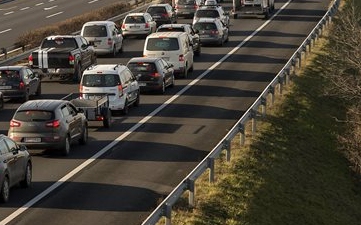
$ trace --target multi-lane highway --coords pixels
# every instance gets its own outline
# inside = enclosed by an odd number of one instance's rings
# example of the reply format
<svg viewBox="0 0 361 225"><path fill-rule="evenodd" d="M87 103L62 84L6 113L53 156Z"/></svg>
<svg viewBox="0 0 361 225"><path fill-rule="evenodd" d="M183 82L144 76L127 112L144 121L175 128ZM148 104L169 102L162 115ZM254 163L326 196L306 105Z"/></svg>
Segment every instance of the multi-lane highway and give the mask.
<svg viewBox="0 0 361 225"><path fill-rule="evenodd" d="M13 0L0 5L0 48L8 48L14 45L16 40L15 38L29 31L51 24L68 19L81 14L89 12L108 5L121 2L118 0L78 0L74 1L60 0Z"/></svg>
<svg viewBox="0 0 361 225"><path fill-rule="evenodd" d="M201 56L195 58L194 72L186 79L178 79L174 88L168 89L165 95L142 94L140 107L130 109L129 115L114 118L111 129L102 128L92 121L90 125L90 142L85 146L74 145L69 157L38 150L32 151L34 167L33 176L33 185L30 189L12 188L10 202L0 205L0 224L52 224L69 224L105 225L116 224L133 225L140 224L166 195L187 175L220 140L278 72L319 20L325 13L330 1L318 0L310 1L296 0L288 2L281 0L276 2L276 10L286 7L269 21L255 18L243 18L231 21L229 42L222 47L203 47ZM45 79L42 85L43 94L40 98L60 98L71 92L78 92L78 85L71 82ZM124 53L115 58L99 57L97 63L126 63L131 57L141 56L144 39L125 39ZM11 116L20 103L14 102L7 102L4 110L0 111L0 133L6 134ZM178 22L192 22L183 19Z"/></svg>

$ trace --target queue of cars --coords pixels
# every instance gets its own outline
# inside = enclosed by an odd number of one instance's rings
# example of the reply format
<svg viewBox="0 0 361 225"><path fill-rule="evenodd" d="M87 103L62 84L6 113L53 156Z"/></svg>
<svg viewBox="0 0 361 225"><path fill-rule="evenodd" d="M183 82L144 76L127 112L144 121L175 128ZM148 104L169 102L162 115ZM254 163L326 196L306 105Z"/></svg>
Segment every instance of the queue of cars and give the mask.
<svg viewBox="0 0 361 225"><path fill-rule="evenodd" d="M64 99L30 99L30 96L41 96L41 80L44 73L50 73L55 74L69 69L72 75L79 83L79 99L99 101L101 95L107 94L107 109L113 113L121 112L125 116L128 112L130 106L140 106L140 92L154 91L160 94L164 94L167 88L175 86L175 76L187 78L189 72L193 72L194 64L194 55L201 55L201 46L208 43L215 43L221 45L229 39L229 18L219 5L209 2L204 7L202 0L177 0L174 8L168 4L155 4L148 7L145 13L131 13L126 16L120 26L110 21L91 21L84 24L81 31L81 35L50 36L44 39L41 48L29 56L29 66L10 66L0 67L0 109L4 104L4 99L19 99L22 103L15 112L11 120L7 136L0 134L0 202L8 202L10 188L17 184L26 187L31 186L32 172L32 162L28 149L35 148L58 150L65 156L69 155L72 144L77 143L83 145L88 142L88 117L85 111L70 100ZM96 55L108 54L114 57L123 50L123 42L124 38L133 35L146 37L142 56L131 58L126 65L116 64L96 64ZM193 24L177 24L177 16L194 16ZM205 10L217 12L217 16L203 18L199 12ZM107 114L96 115L96 120L102 120L109 127L109 118L105 118ZM62 68L57 68L56 59L62 53ZM14 156L18 159L16 163L8 164ZM81 57L86 56L81 51L87 51L86 59Z"/></svg>

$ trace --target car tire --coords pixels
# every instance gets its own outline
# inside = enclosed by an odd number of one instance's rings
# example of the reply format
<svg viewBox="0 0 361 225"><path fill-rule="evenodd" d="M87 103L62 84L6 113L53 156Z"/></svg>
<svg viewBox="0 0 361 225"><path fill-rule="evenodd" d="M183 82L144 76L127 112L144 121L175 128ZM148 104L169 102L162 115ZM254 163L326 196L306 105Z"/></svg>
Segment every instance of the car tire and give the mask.
<svg viewBox="0 0 361 225"><path fill-rule="evenodd" d="M39 85L35 94L36 96L40 96L42 92L41 82L39 82Z"/></svg>
<svg viewBox="0 0 361 225"><path fill-rule="evenodd" d="M137 94L137 97L134 103L132 104L136 107L138 107L140 104L140 89Z"/></svg>
<svg viewBox="0 0 361 225"><path fill-rule="evenodd" d="M104 119L103 120L103 127L108 128L111 126L111 113L110 109L106 107L107 108L102 108L102 115Z"/></svg>
<svg viewBox="0 0 361 225"><path fill-rule="evenodd" d="M85 123L84 128L82 132L81 137L79 140L79 144L84 145L87 143L88 139L88 128L86 124Z"/></svg>
<svg viewBox="0 0 361 225"><path fill-rule="evenodd" d="M82 73L81 69L81 65L82 64L78 63L75 68L74 75L73 73L73 78L74 82L79 82L81 79Z"/></svg>
<svg viewBox="0 0 361 225"><path fill-rule="evenodd" d="M174 87L175 85L175 77L173 73L172 77L172 81L170 85L170 87Z"/></svg>
<svg viewBox="0 0 361 225"><path fill-rule="evenodd" d="M28 101L30 97L29 90L26 90L22 99L22 102L24 102Z"/></svg>
<svg viewBox="0 0 361 225"><path fill-rule="evenodd" d="M4 179L3 183L1 184L0 195L0 202L4 203L8 202L9 198L10 188L9 180L7 176Z"/></svg>
<svg viewBox="0 0 361 225"><path fill-rule="evenodd" d="M201 45L199 42L197 50L195 52L195 56L200 56L201 52Z"/></svg>
<svg viewBox="0 0 361 225"><path fill-rule="evenodd" d="M30 186L31 185L32 177L32 167L30 162L28 162L26 168L24 178L21 182L20 180L20 186L24 188L26 188Z"/></svg>
<svg viewBox="0 0 361 225"><path fill-rule="evenodd" d="M163 79L161 87L159 91L159 94L165 94L166 85L164 80Z"/></svg>
<svg viewBox="0 0 361 225"><path fill-rule="evenodd" d="M65 140L64 141L62 152L64 156L68 156L69 155L71 146L70 145L70 141L69 136L66 136Z"/></svg>
<svg viewBox="0 0 361 225"><path fill-rule="evenodd" d="M124 107L121 111L123 115L127 115L129 111L129 107L128 100L126 100L124 104Z"/></svg>
<svg viewBox="0 0 361 225"><path fill-rule="evenodd" d="M188 78L188 67L187 69L188 65L187 64L183 73L183 77L184 79Z"/></svg>
<svg viewBox="0 0 361 225"><path fill-rule="evenodd" d="M4 107L4 101L1 97L0 99L0 109L3 109Z"/></svg>

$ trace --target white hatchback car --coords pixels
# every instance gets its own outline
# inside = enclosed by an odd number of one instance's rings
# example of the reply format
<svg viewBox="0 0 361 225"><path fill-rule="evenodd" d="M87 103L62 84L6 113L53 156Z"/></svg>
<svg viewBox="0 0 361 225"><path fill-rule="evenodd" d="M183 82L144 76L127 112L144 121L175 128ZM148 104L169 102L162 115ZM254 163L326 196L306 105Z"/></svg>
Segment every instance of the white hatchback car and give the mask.
<svg viewBox="0 0 361 225"><path fill-rule="evenodd" d="M109 107L112 112L120 111L124 114L128 114L129 107L130 105L138 106L140 102L140 92L138 83L135 77L129 69L125 65L115 64L98 64L100 65L95 65L88 68L84 71L80 84L79 91L84 98L95 98L103 96L106 94L109 96Z"/></svg>
<svg viewBox="0 0 361 225"><path fill-rule="evenodd" d="M123 37L119 28L114 22L110 21L89 21L91 22L86 22L83 26L81 30L81 34L90 44L94 46L94 50L98 55L105 54L110 54L114 57L123 50Z"/></svg>
<svg viewBox="0 0 361 225"><path fill-rule="evenodd" d="M139 36L146 36L156 31L156 23L153 19L149 13L129 13L124 19L122 24L121 26L123 37L132 36L130 35Z"/></svg>

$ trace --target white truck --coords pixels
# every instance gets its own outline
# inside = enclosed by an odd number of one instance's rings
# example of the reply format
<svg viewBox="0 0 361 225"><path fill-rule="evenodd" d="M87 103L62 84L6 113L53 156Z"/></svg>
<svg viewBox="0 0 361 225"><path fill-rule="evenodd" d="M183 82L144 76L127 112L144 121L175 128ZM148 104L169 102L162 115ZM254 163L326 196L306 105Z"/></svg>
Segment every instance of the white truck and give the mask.
<svg viewBox="0 0 361 225"><path fill-rule="evenodd" d="M232 13L234 19L236 19L240 16L249 15L263 15L265 19L268 19L270 15L274 10L275 8L274 4L274 0L233 0L233 4Z"/></svg>

